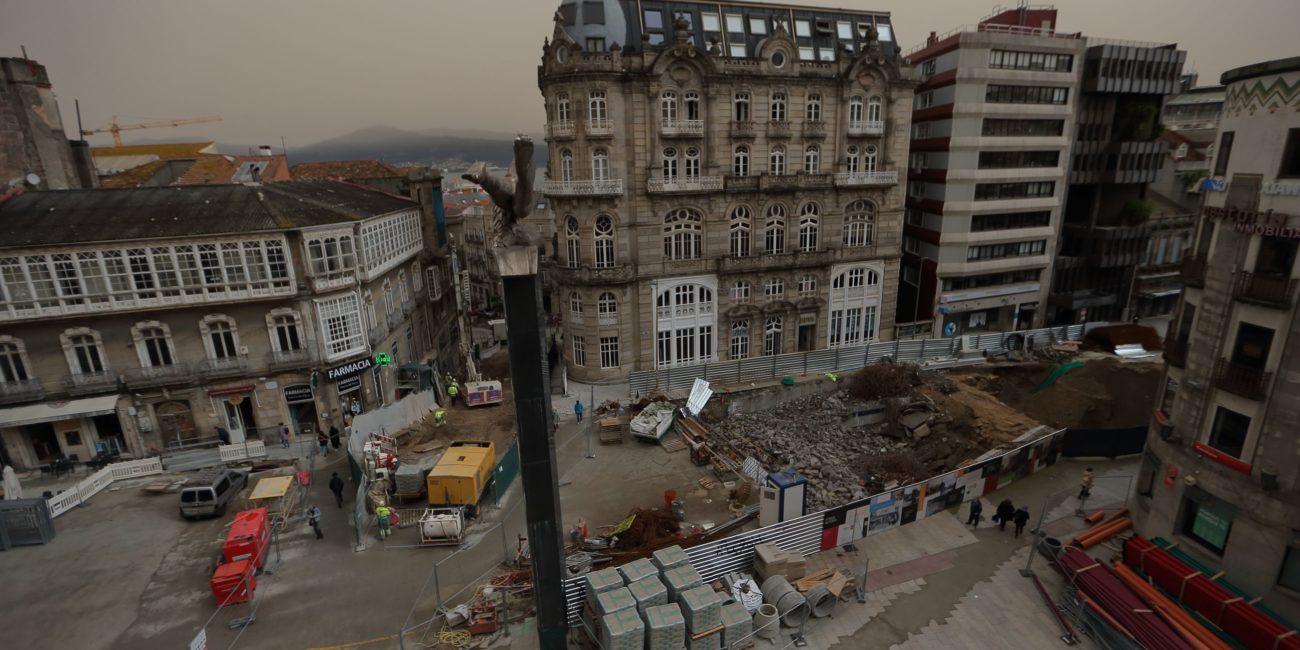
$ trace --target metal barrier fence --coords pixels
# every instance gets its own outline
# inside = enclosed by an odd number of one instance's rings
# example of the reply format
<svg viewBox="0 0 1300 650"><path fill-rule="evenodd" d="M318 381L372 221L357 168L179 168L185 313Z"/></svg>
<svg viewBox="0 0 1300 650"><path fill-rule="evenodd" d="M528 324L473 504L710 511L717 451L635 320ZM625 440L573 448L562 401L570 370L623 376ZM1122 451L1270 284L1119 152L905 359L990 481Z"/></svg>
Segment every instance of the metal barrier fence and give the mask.
<svg viewBox="0 0 1300 650"><path fill-rule="evenodd" d="M87 477L76 485L63 491L47 500L49 506L51 517L56 517L91 498L117 480L163 473L162 459L156 458L119 462L108 465Z"/></svg>
<svg viewBox="0 0 1300 650"><path fill-rule="evenodd" d="M265 443L259 440L254 440L250 441L246 441L229 445L222 445L217 448L219 452L222 462L230 462L258 458L263 458L268 455Z"/></svg>
<svg viewBox="0 0 1300 650"><path fill-rule="evenodd" d="M886 358L917 363L957 358L963 351L1001 352L1024 345L1043 346L1055 341L1081 339L1085 329L1084 324L1011 332L976 334L950 338L899 340L854 346L716 362L683 367L631 372L629 377L630 391L634 397L652 390L689 389L696 378L723 383L739 383L759 381L792 374L819 373L856 370Z"/></svg>

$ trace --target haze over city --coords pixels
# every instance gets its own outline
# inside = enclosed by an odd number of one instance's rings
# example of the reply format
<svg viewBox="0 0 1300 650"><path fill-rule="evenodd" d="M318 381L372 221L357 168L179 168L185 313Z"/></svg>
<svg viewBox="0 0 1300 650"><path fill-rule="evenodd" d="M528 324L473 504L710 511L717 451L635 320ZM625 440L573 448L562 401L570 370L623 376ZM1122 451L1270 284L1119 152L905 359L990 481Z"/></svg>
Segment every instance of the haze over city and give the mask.
<svg viewBox="0 0 1300 650"><path fill-rule="evenodd" d="M75 129L74 99L80 99L85 128L105 126L115 114L124 122L217 114L224 121L135 134L135 140L180 140L199 138L247 145L288 143L290 149L377 124L407 129L474 129L497 132L539 132L545 117L536 87L536 67L543 39L550 36L555 3L548 0L394 0L375 2L285 0L280 2L183 2L152 0L125 3L43 0L9 2L0 29L0 55L20 56L20 46L50 68L66 124ZM1187 70L1201 73L1201 83L1214 83L1225 69L1289 55L1300 18L1300 2L1289 0L1245 0L1228 5L1211 0L1064 0L1058 4L1061 31L1128 40L1174 42L1189 52ZM839 5L890 12L904 51L922 42L930 30L942 32L980 20L992 7L969 0L924 0L915 2L794 0L793 5ZM101 134L91 144L108 142Z"/></svg>

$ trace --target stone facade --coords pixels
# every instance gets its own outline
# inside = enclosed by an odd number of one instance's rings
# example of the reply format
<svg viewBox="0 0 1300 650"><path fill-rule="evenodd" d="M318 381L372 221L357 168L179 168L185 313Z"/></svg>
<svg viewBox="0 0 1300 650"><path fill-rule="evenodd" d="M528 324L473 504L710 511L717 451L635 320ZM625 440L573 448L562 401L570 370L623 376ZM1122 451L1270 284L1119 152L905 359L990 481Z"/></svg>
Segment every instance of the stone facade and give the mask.
<svg viewBox="0 0 1300 650"><path fill-rule="evenodd" d="M1183 266L1184 294L1166 340L1166 388L1157 406L1137 487L1135 518L1139 533L1180 541L1181 547L1283 615L1300 619L1300 442L1295 423L1300 420L1300 356L1293 352L1300 339L1300 319L1296 319L1297 244L1300 239L1300 93L1254 93L1253 89L1300 88L1300 59L1287 59L1231 70L1222 76L1229 97L1249 106L1235 111L1231 100L1222 118L1213 174L1226 183L1226 191L1208 191L1194 246Z"/></svg>
<svg viewBox="0 0 1300 650"><path fill-rule="evenodd" d="M0 58L0 195L13 186L27 183L27 175L34 175L38 180L32 187L36 189L65 189L94 186L93 175L84 179L79 174L74 151L65 131L57 101L46 68L35 61L21 58Z"/></svg>
<svg viewBox="0 0 1300 650"><path fill-rule="evenodd" d="M892 338L903 202L896 175L907 159L913 69L873 45L830 61L801 61L795 40L777 20L770 36L759 43L749 57L724 56L719 48L693 47L683 21L662 45L587 51L559 24L544 49L538 81L546 103L549 167L544 190L555 218L556 241L550 276L553 312L563 320L563 355L570 378L594 382L623 382L630 371L688 365Z"/></svg>

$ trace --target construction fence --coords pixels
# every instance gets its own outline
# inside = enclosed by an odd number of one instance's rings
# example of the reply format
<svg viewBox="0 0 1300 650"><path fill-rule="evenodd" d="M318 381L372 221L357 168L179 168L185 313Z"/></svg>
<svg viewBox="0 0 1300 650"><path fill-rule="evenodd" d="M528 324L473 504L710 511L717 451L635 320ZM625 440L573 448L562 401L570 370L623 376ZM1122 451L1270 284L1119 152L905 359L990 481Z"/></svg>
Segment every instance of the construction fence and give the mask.
<svg viewBox="0 0 1300 650"><path fill-rule="evenodd" d="M630 393L635 398L653 390L690 389L697 378L724 384L736 384L766 380L787 375L853 371L888 358L902 362L923 363L958 359L963 352L978 351L988 354L996 354L1026 347L1038 347L1064 340L1081 340L1086 328L1084 324L1010 332L974 334L950 338L935 338L878 342L863 345L716 362L682 367L630 372Z"/></svg>
<svg viewBox="0 0 1300 650"><path fill-rule="evenodd" d="M102 468L74 486L63 491L47 500L51 517L56 517L89 499L118 480L163 473L163 466L160 458L151 458L113 463Z"/></svg>

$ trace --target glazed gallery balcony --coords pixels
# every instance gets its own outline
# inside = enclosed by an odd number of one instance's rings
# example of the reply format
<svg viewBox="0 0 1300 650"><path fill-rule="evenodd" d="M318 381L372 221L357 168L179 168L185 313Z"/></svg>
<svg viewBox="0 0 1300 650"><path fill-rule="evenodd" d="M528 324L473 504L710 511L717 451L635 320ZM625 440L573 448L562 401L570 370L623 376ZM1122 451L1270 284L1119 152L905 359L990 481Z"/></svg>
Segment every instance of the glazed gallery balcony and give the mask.
<svg viewBox="0 0 1300 650"><path fill-rule="evenodd" d="M543 187L543 193L548 196L620 196L624 194L624 183L622 179L612 180L591 180L575 181L545 180Z"/></svg>

